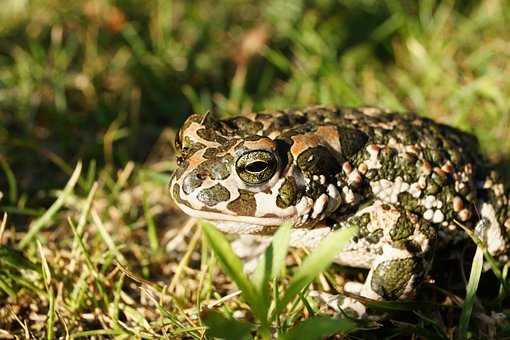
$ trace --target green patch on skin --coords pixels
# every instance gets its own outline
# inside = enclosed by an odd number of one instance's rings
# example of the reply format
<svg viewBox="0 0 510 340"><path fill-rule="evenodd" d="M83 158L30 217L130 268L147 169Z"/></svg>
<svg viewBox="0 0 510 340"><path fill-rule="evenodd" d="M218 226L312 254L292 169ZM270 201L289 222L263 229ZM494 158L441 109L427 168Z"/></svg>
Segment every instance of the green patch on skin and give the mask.
<svg viewBox="0 0 510 340"><path fill-rule="evenodd" d="M297 164L300 170L306 175L323 175L327 177L335 175L339 170L340 166L335 157L326 147L322 146L316 146L308 149L302 152L297 158Z"/></svg>
<svg viewBox="0 0 510 340"><path fill-rule="evenodd" d="M414 233L416 218L415 216L410 216L410 214L406 212L402 212L397 220L396 224L390 231L390 236L393 241L398 241L406 239Z"/></svg>
<svg viewBox="0 0 510 340"><path fill-rule="evenodd" d="M238 117L232 118L229 122L229 124L232 125L233 129L238 130L243 132L243 135L254 135L259 131L263 129L263 124L259 122L250 120L250 119L240 116L242 117Z"/></svg>
<svg viewBox="0 0 510 340"><path fill-rule="evenodd" d="M229 155L225 155L224 157L220 157L206 160L197 167L197 170L202 173L209 175L212 179L217 180L221 180L225 179L229 177L231 173L231 169L234 160L233 156Z"/></svg>
<svg viewBox="0 0 510 340"><path fill-rule="evenodd" d="M414 198L409 192L405 191L398 194L398 201L400 206L407 210L414 211L416 210L420 203L418 199Z"/></svg>
<svg viewBox="0 0 510 340"><path fill-rule="evenodd" d="M203 128L198 130L197 131L197 135L203 139L212 142L216 142L222 144L227 142L227 139L226 139L218 134L214 129L210 128Z"/></svg>
<svg viewBox="0 0 510 340"><path fill-rule="evenodd" d="M373 243L371 242L377 239L376 244L382 236L382 234L379 235L378 230L374 231L373 233L368 230L368 225L371 220L370 214L368 213L361 214L363 215L353 217L348 220L348 225L352 226L356 226L359 230L357 235L353 239L354 242L357 242L362 239L367 239L367 241Z"/></svg>
<svg viewBox="0 0 510 340"><path fill-rule="evenodd" d="M365 238L367 241L368 242L372 244L377 244L380 240L383 237L384 233L382 229L378 229L368 234Z"/></svg>
<svg viewBox="0 0 510 340"><path fill-rule="evenodd" d="M433 181L431 177L429 177L427 178L426 187L424 191L426 195L434 195L438 193L441 189L439 185L435 182Z"/></svg>
<svg viewBox="0 0 510 340"><path fill-rule="evenodd" d="M230 192L226 188L219 184L214 185L214 186L200 191L197 196L198 200L207 205L208 206L214 206L221 202L228 201L230 198Z"/></svg>
<svg viewBox="0 0 510 340"><path fill-rule="evenodd" d="M206 159L211 159L216 157L220 154L224 154L228 152L239 140L240 139L235 138L231 139L230 139L225 143L219 146L215 145L215 147L210 147L206 149L202 156ZM228 155L224 156L227 157Z"/></svg>
<svg viewBox="0 0 510 340"><path fill-rule="evenodd" d="M423 219L421 219L419 225L419 231L426 236L429 241L434 243L437 237L437 232L433 225L427 221Z"/></svg>
<svg viewBox="0 0 510 340"><path fill-rule="evenodd" d="M241 216L254 216L256 211L256 201L254 195L254 193L246 190L239 189L240 196L233 201L228 204L227 207L230 210Z"/></svg>
<svg viewBox="0 0 510 340"><path fill-rule="evenodd" d="M355 129L344 127L338 127L338 132L340 137L339 139L341 147L341 152L344 157L349 158L355 154L365 145L368 140L368 136L363 132Z"/></svg>
<svg viewBox="0 0 510 340"><path fill-rule="evenodd" d="M278 207L284 209L296 204L298 197L298 192L296 182L294 177L289 176L285 178L285 180L281 187L280 186L278 197L277 195L276 203Z"/></svg>
<svg viewBox="0 0 510 340"><path fill-rule="evenodd" d="M371 288L382 297L387 300L396 300L403 296L410 280L412 280L414 275L418 274L419 266L415 258L406 258L402 259L397 259L381 262L374 271L371 281Z"/></svg>
<svg viewBox="0 0 510 340"><path fill-rule="evenodd" d="M397 167L400 169L399 175L401 176L404 181L408 183L415 182L418 180L418 170L417 165L418 159L415 154L409 153L405 153L397 159L398 163Z"/></svg>

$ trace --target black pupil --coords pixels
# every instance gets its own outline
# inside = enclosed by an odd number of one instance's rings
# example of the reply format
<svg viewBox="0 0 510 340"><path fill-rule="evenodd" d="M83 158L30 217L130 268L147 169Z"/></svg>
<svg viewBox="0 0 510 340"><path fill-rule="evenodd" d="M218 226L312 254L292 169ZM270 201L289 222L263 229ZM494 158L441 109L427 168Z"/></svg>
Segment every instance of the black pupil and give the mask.
<svg viewBox="0 0 510 340"><path fill-rule="evenodd" d="M265 162L261 161L256 161L247 165L245 169L249 172L253 173L257 173L261 172L267 168L268 166L269 165Z"/></svg>

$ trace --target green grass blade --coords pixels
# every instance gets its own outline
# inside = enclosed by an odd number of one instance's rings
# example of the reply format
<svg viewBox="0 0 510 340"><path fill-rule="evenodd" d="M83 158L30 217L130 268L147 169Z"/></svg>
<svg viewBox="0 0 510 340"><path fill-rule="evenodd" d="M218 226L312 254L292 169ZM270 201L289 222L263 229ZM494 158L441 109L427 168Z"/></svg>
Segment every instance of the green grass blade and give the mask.
<svg viewBox="0 0 510 340"><path fill-rule="evenodd" d="M250 332L254 327L252 324L245 322L229 318L227 318L220 313L212 310L207 310L201 314L201 319L207 327L206 334L212 338L219 338L228 340L251 339Z"/></svg>
<svg viewBox="0 0 510 340"><path fill-rule="evenodd" d="M282 224L275 234L270 245L266 249L263 255L259 259L255 270L251 279L259 293L263 296L264 301L268 306L269 302L269 281L278 277L284 264L285 259L288 249L292 224L291 222L287 222Z"/></svg>
<svg viewBox="0 0 510 340"><path fill-rule="evenodd" d="M0 290L3 290L10 298L15 299L16 295L16 291L3 279L1 275L0 276Z"/></svg>
<svg viewBox="0 0 510 340"><path fill-rule="evenodd" d="M48 304L48 308L46 324L47 332L46 330L47 339L49 340L54 339L54 329L56 312L55 311L55 297L53 288L52 283L52 276L51 272L50 267L44 254L44 251L39 241L37 241L37 246L39 254L41 258L41 266L43 279L47 294Z"/></svg>
<svg viewBox="0 0 510 340"><path fill-rule="evenodd" d="M18 247L22 248L26 247L31 240L47 225L48 225L53 217L58 211L62 206L67 198L71 193L80 177L82 167L82 163L79 161L76 167L64 189L57 199L45 213L41 217L30 224L28 232L20 242Z"/></svg>
<svg viewBox="0 0 510 340"><path fill-rule="evenodd" d="M14 174L6 159L2 156L0 154L0 168L2 169L5 174L9 189L9 200L12 204L16 204L18 194L17 185L16 179Z"/></svg>
<svg viewBox="0 0 510 340"><path fill-rule="evenodd" d="M354 236L358 229L357 227L348 227L333 232L326 237L320 244L304 261L292 278L289 286L283 296L278 302L273 315L275 316L279 315L290 301L297 296L300 291L312 282L312 281L318 274L326 269L330 265L334 258L351 239Z"/></svg>
<svg viewBox="0 0 510 340"><path fill-rule="evenodd" d="M40 272L40 268L25 257L22 252L16 250L4 245L0 245L0 264L10 266L17 269L24 269L29 270L36 271Z"/></svg>
<svg viewBox="0 0 510 340"><path fill-rule="evenodd" d="M349 332L355 330L357 326L356 323L348 319L336 319L324 316L314 316L300 323L288 332L277 339L282 340L305 339L309 340L322 339L325 337L340 333L344 334Z"/></svg>
<svg viewBox="0 0 510 340"><path fill-rule="evenodd" d="M242 292L245 299L252 309L256 317L260 320L265 320L266 312L259 295L255 287L248 278L243 269L243 263L234 253L229 243L222 233L217 230L212 224L205 222L201 222L200 224L205 236L225 273L233 280Z"/></svg>
<svg viewBox="0 0 510 340"><path fill-rule="evenodd" d="M85 338L90 338L96 336L98 337L103 336L119 336L123 334L122 330L114 329L99 329L95 330L90 330L77 332L70 337L73 339L80 338L87 337Z"/></svg>
<svg viewBox="0 0 510 340"><path fill-rule="evenodd" d="M121 263L125 263L125 258L120 252L116 245L114 240L110 234L107 230L97 212L92 208L91 213L92 219L98 231L100 236L103 240L111 253L115 255L115 259Z"/></svg>
<svg viewBox="0 0 510 340"><path fill-rule="evenodd" d="M466 289L466 296L463 307L460 319L459 328L459 339L467 339L468 327L472 312L473 307L475 300L479 282L483 266L483 250L481 247L477 247L477 248L472 264L470 275Z"/></svg>
<svg viewBox="0 0 510 340"><path fill-rule="evenodd" d="M143 201L143 209L146 223L147 227L147 234L149 242L150 247L153 254L157 253L159 249L159 239L157 233L157 229L156 224L154 220L154 217L151 212L147 199L146 195L144 192Z"/></svg>
<svg viewBox="0 0 510 340"><path fill-rule="evenodd" d="M92 186L85 202L85 206L82 208L80 216L78 221L78 225L76 227L77 234L80 235L82 234L88 219L94 198L98 188L98 185L96 181ZM76 238L74 238L73 243L73 250L74 250L78 247Z"/></svg>

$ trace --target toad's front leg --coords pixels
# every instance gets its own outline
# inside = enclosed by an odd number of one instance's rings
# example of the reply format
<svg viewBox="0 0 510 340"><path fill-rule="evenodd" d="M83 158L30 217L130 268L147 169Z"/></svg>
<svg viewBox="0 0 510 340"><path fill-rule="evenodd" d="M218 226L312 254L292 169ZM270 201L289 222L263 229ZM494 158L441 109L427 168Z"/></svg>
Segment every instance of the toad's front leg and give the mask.
<svg viewBox="0 0 510 340"><path fill-rule="evenodd" d="M391 300L404 299L412 295L415 288L419 285L429 269L433 257L433 253L436 237L436 232L432 225L418 215L398 207L381 202L376 202L370 206L362 209L353 216L339 224L339 227L358 226L359 232L353 239L335 259L341 265L370 269L364 284L349 284L344 287L346 290L374 300ZM339 300L339 308L363 318L366 313L365 305L354 299L347 297ZM317 236L309 238L312 242L307 246L312 247L317 244ZM309 230L311 234L319 234L319 231ZM302 236L301 241L307 238Z"/></svg>

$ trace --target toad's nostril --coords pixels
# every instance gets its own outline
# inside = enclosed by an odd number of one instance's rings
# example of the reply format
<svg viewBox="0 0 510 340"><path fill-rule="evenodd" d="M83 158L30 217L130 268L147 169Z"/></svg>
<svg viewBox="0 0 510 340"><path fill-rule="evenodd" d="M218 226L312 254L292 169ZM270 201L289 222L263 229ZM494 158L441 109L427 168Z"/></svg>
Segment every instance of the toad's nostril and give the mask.
<svg viewBox="0 0 510 340"><path fill-rule="evenodd" d="M181 156L177 156L176 158L176 162L177 166L182 166L184 163L184 158Z"/></svg>
<svg viewBox="0 0 510 340"><path fill-rule="evenodd" d="M183 191L187 194L191 194L195 189L201 186L206 177L203 173L192 172L186 176L183 181L182 186Z"/></svg>

